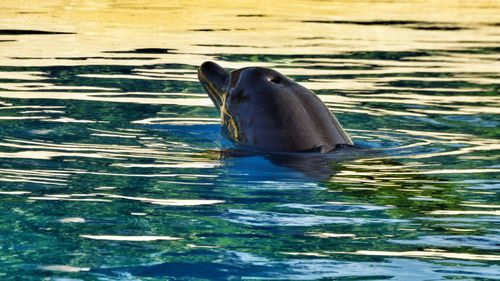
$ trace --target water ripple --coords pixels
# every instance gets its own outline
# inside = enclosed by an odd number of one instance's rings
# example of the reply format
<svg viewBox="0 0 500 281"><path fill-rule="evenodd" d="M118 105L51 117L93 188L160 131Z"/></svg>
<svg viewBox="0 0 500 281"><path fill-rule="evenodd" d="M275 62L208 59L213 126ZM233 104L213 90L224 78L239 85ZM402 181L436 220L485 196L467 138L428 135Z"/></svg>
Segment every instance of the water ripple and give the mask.
<svg viewBox="0 0 500 281"><path fill-rule="evenodd" d="M258 5L251 1L232 4L210 1L80 1L52 2L43 0L36 4L20 1L2 3L0 41L0 198L2 211L0 276L4 279L21 276L31 279L159 279L242 280L395 279L399 280L494 279L498 276L499 168L499 22L500 7L495 1L339 1L333 3L304 0L290 0L285 3ZM357 147L328 154L277 155L244 153L220 135L220 116L197 80L197 67L205 60L216 61L228 69L255 66L274 68L318 94L352 137Z"/></svg>
<svg viewBox="0 0 500 281"><path fill-rule="evenodd" d="M303 227L327 224L356 224L379 223L398 223L405 222L404 220L392 219L377 219L341 217L326 216L297 214L287 213L267 212L251 210L243 210L231 209L222 217L229 221L248 225L261 226L288 226Z"/></svg>

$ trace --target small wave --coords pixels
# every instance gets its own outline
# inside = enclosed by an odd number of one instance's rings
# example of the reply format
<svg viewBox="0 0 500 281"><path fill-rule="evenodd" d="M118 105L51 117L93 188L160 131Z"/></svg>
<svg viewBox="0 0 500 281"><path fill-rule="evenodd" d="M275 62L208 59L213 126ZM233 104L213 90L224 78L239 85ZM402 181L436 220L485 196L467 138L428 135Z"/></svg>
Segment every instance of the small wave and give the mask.
<svg viewBox="0 0 500 281"><path fill-rule="evenodd" d="M391 219L365 218L338 217L303 214L268 212L252 210L246 210L230 209L221 217L229 221L242 224L258 226L288 226L303 227L327 224L357 224L380 223L398 223L405 222L405 220Z"/></svg>

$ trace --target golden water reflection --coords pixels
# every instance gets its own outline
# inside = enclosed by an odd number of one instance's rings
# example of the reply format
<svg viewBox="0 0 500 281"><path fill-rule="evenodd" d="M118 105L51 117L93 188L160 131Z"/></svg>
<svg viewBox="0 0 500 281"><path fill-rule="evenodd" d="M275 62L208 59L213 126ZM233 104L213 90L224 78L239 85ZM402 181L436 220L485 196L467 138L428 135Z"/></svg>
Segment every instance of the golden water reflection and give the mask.
<svg viewBox="0 0 500 281"><path fill-rule="evenodd" d="M157 58L154 63L166 62L198 65L204 60L210 59L209 53L217 53L326 54L334 52L378 50L377 51L457 48L458 41L465 47L494 45L500 36L492 24L500 21L498 14L499 4L493 0L448 2L438 1L373 2L337 1L328 5L319 5L314 1L303 1L295 0L284 3L269 3L265 1L240 2L228 1L183 1L169 2L154 0L138 3L131 1L85 1L81 2L53 1L15 2L3 0L1 4L0 19L2 26L26 30L40 30L76 33L52 35L50 40L44 40L44 35L2 35L2 39L15 41L2 43L2 53L0 57L0 65L76 65L83 62L64 59L68 57L96 57L88 60L82 64L130 64L145 63L138 55L137 61L112 59L131 55L124 53L106 53L107 59L100 59L103 51L125 51L143 48L162 48L176 50L171 54L146 54L140 56ZM408 20L431 23L459 23L473 29L458 30L451 33L407 28L400 26L369 25L360 27L355 24L341 24L349 21L361 23L374 20ZM238 15L246 15L250 13L262 17L243 17ZM326 24L324 21L336 21L340 24ZM433 13L415 13L429 10ZM46 60L57 56L57 60ZM29 59L43 57L43 60Z"/></svg>

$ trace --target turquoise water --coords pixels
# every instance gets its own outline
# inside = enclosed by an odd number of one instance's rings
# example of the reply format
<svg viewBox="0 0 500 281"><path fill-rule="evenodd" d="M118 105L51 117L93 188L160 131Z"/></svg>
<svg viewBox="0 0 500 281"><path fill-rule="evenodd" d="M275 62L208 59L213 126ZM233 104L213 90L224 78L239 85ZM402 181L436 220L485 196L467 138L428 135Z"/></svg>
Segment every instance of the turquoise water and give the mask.
<svg viewBox="0 0 500 281"><path fill-rule="evenodd" d="M270 155L242 155L225 153L233 145L220 136L219 116L196 79L197 62L179 63L191 53L175 50L175 46L105 50L94 56L12 56L0 68L0 208L3 219L0 225L0 279L5 280L202 280L498 280L500 269L500 204L497 192L500 187L499 72L498 28L490 24L476 25L411 21L302 20L319 28L335 28L400 30L434 38L431 45L445 42L448 48L415 48L401 45L399 50L376 50L376 43L363 51L366 41L344 41L348 52L287 54L245 53L249 46L231 54L236 44L200 44L205 56L229 68L258 65L275 68L318 93L362 150L346 150L331 158L312 155L287 158ZM44 43L62 36L71 40L75 34L38 34L33 31L4 30L0 34L0 47L30 37ZM470 29L481 31L481 38L464 40L459 34ZM327 44L322 38L304 37L302 45ZM199 29L192 32L208 35L226 31ZM328 33L324 37L335 41L337 35Z"/></svg>

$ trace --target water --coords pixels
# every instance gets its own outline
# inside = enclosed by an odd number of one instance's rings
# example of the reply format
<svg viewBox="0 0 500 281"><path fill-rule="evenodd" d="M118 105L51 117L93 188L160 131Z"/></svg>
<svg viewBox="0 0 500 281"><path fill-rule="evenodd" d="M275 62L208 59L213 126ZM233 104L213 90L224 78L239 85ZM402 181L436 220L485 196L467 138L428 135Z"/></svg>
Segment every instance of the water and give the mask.
<svg viewBox="0 0 500 281"><path fill-rule="evenodd" d="M3 220L0 224L0 279L5 280L388 280L498 280L500 255L499 150L500 5L495 1L414 1L380 2L344 1L331 2L293 1L283 4L198 1L164 3L154 0L137 3L133 1L52 1L0 3L0 208ZM275 68L318 93L351 135L356 144L369 150L345 152L332 160L316 156L289 159L224 153L232 145L220 136L219 116L197 81L196 68L204 60L214 60L228 68L256 65Z"/></svg>

